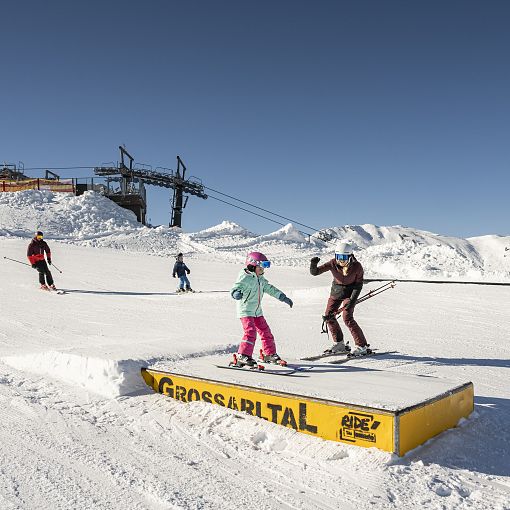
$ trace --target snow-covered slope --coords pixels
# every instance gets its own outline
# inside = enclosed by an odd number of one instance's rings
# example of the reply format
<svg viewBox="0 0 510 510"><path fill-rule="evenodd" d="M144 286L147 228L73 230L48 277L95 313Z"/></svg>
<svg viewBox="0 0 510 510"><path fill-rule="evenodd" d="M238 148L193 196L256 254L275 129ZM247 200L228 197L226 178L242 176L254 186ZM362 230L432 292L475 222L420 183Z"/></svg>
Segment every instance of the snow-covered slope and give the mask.
<svg viewBox="0 0 510 510"><path fill-rule="evenodd" d="M321 316L328 296L330 275L311 278L306 267L310 254L331 255L331 248L320 241L310 243L294 235L293 228L260 237L228 222L194 234L161 227L152 230L138 225L130 214L96 194L77 198L46 193L29 192L0 196L0 254L23 261L27 243L36 227L45 231L61 274L53 270L57 285L70 291L62 296L39 291L35 270L0 257L0 505L6 509L212 509L391 509L506 510L510 509L510 393L508 382L510 351L510 288L399 283L396 288L357 307L356 317L373 347L393 352L389 356L369 358L344 367L345 386L352 371L388 371L399 385L403 374L444 378L455 381L474 381L476 411L457 428L444 433L400 459L388 453L325 441L238 412L200 402L185 404L148 391L138 373L142 365L177 366L191 357L225 356L237 348L242 332L229 291L246 250L262 247L275 262L266 276L295 300L293 310L268 296L264 300L265 315L275 335L280 354L293 359L322 350L327 344L326 335L320 335ZM374 274L375 270L443 277L454 274L487 276L487 267L504 264L508 239L494 236L464 240L447 239L410 229L364 225L356 228L359 255ZM205 292L176 296L171 271L175 250L185 251L193 286ZM215 367L211 366L203 376L212 377Z"/></svg>
<svg viewBox="0 0 510 510"><path fill-rule="evenodd" d="M276 265L307 266L310 257L318 255L324 262L332 257L336 240L344 240L353 243L357 250L357 256L363 264L368 278L382 277L420 279L449 279L510 281L510 238L491 235L467 239L449 237L401 226L381 227L373 225L346 226L324 229L336 239L326 244L315 235L308 239L291 224L269 234L257 235L230 221L193 233L167 227L147 228L136 222L135 215L96 193L88 192L79 197L45 191L30 191L0 194L0 236L30 237L37 228L43 230L48 238L85 246L102 247L168 256L180 251L189 255L207 253L211 259L241 262L248 251L257 250L265 252Z"/></svg>

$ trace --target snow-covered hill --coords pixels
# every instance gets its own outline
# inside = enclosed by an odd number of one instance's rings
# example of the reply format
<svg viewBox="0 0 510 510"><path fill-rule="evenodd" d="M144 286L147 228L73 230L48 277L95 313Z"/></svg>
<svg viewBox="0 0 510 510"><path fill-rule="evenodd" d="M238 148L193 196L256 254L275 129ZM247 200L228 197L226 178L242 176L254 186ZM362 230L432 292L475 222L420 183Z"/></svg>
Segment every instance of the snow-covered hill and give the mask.
<svg viewBox="0 0 510 510"><path fill-rule="evenodd" d="M398 386L403 374L421 376L425 385L431 376L475 384L475 412L457 428L443 433L399 459L385 452L326 441L231 410L201 402L182 403L152 392L141 382L140 366L180 367L190 358L203 357L209 379L219 370L205 361L212 354L228 359L243 334L228 292L238 273L243 256L248 249L261 248L276 262L268 271L268 279L294 299L292 310L271 297L264 298L264 310L282 355L294 360L325 348L329 339L320 333L321 318L329 292L330 275L311 277L306 267L310 254L332 255L331 245L302 238L291 225L273 234L258 236L229 221L194 234L164 227L150 229L138 225L131 214L98 195L88 194L78 198L47 193L0 194L0 254L23 261L28 240L39 227L47 233L55 263L63 272L53 270L57 285L70 291L62 296L38 290L37 273L29 267L0 258L0 503L6 510L30 509L123 510L201 509L222 510L252 509L285 510L389 509L500 510L510 510L510 392L508 386L510 347L509 288L405 283L358 306L356 316L372 346L391 353L339 366L346 386L352 372L388 371ZM491 268L505 263L508 239L492 236L460 241L406 228L365 226L337 228L339 234L357 244L360 257L372 274L381 271L432 276L475 275L486 278ZM176 295L171 270L176 250L186 251L192 285L203 293ZM508 273L493 272L500 279ZM316 384L310 391L321 392Z"/></svg>
<svg viewBox="0 0 510 510"><path fill-rule="evenodd" d="M275 264L291 266L306 266L311 256L319 255L324 262L332 256L336 240L326 243L314 236L307 238L291 224L269 234L257 235L230 221L193 233L166 227L148 228L139 224L133 214L93 191L76 198L67 194L28 190L23 192L0 194L0 236L30 238L35 230L43 230L47 238L78 245L102 247L169 256L181 251L189 255L208 253L210 257L235 262L242 261L247 251L256 250L264 251ZM349 241L357 247L357 255L365 267L367 277L380 277L426 279L449 279L510 281L510 237L491 235L466 239L449 237L401 226L381 227L367 224L356 226L344 226L325 229L334 239Z"/></svg>

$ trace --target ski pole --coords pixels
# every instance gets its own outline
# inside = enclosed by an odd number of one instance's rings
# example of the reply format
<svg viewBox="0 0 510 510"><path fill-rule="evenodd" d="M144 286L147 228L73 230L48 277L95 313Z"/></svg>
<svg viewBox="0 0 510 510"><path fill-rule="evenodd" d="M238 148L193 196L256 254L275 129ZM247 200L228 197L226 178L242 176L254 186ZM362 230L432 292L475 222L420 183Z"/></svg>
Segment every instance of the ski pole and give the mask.
<svg viewBox="0 0 510 510"><path fill-rule="evenodd" d="M375 295L380 294L380 293L395 287L396 285L395 281L393 279L393 281L386 283L383 285L377 288L370 291L366 294L357 300L356 303L360 302L375 296Z"/></svg>
<svg viewBox="0 0 510 510"><path fill-rule="evenodd" d="M394 280L385 284L377 288L370 291L366 294L357 300L355 304L358 304L379 294L387 290L394 288L396 284ZM336 317L339 317L344 310L345 307L343 307L336 312Z"/></svg>
<svg viewBox="0 0 510 510"><path fill-rule="evenodd" d="M56 266L52 263L51 265L56 269L57 269L58 272L62 274L62 271Z"/></svg>
<svg viewBox="0 0 510 510"><path fill-rule="evenodd" d="M30 264L14 259L4 256L3 258L8 260L16 262L21 264L24 265L30 266Z"/></svg>
<svg viewBox="0 0 510 510"><path fill-rule="evenodd" d="M377 288L370 291L358 299L355 304L357 304L377 295L396 286L395 280L388 282L381 286ZM328 316L323 316L323 321L321 331L321 333L325 333L329 335L328 329L325 325L328 319L333 318L338 319L336 318L340 317L345 307L341 307L336 313L332 313Z"/></svg>

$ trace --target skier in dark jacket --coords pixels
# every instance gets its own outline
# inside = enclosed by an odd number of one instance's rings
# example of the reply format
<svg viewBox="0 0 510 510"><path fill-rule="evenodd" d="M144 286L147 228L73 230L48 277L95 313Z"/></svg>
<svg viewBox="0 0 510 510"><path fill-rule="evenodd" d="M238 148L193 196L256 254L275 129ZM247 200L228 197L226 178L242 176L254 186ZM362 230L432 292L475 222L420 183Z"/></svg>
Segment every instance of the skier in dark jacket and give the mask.
<svg viewBox="0 0 510 510"><path fill-rule="evenodd" d="M176 261L174 265L172 275L175 279L176 275L180 280L179 289L178 287L177 292L193 292L191 287L190 282L186 274L190 275L190 270L187 266L183 261L183 254L179 253L176 258Z"/></svg>
<svg viewBox="0 0 510 510"><path fill-rule="evenodd" d="M43 239L43 234L41 231L37 231L34 237L30 243L27 250L27 256L31 266L39 272L39 276L40 288L44 290L50 290L48 289L56 290L53 278L47 264L51 265L51 252L49 246ZM45 258L45 253L46 255L46 261Z"/></svg>
<svg viewBox="0 0 510 510"><path fill-rule="evenodd" d="M310 273L315 276L330 270L334 278L324 317L325 321L333 339L333 346L325 351L326 354L340 354L349 352L349 348L345 345L342 331L336 318L337 311L343 307L342 318L352 335L356 346L350 355L366 355L368 346L363 332L353 317L354 308L362 288L364 272L362 265L354 256L352 246L346 243L340 243L335 250L335 258L318 267L319 257L311 258Z"/></svg>

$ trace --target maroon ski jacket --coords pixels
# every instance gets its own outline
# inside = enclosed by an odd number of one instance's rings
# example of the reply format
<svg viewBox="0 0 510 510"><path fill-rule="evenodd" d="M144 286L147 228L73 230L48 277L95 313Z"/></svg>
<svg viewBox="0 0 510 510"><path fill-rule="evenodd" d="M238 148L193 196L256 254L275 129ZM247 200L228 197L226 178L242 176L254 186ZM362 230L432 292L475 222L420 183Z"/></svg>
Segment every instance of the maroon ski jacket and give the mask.
<svg viewBox="0 0 510 510"><path fill-rule="evenodd" d="M334 278L331 289L331 295L337 298L351 297L353 291L357 290L356 296L363 287L364 270L360 262L354 258L349 267L347 275L343 274L342 269L338 267L335 259L332 259L324 264L319 266L311 265L310 270L311 274L315 276L319 275L327 271L331 272Z"/></svg>
<svg viewBox="0 0 510 510"><path fill-rule="evenodd" d="M48 244L43 240L38 240L34 238L30 243L27 250L27 256L30 263L32 265L39 261L43 261L45 257L44 258L44 253L46 253L46 258L51 261L51 254Z"/></svg>

